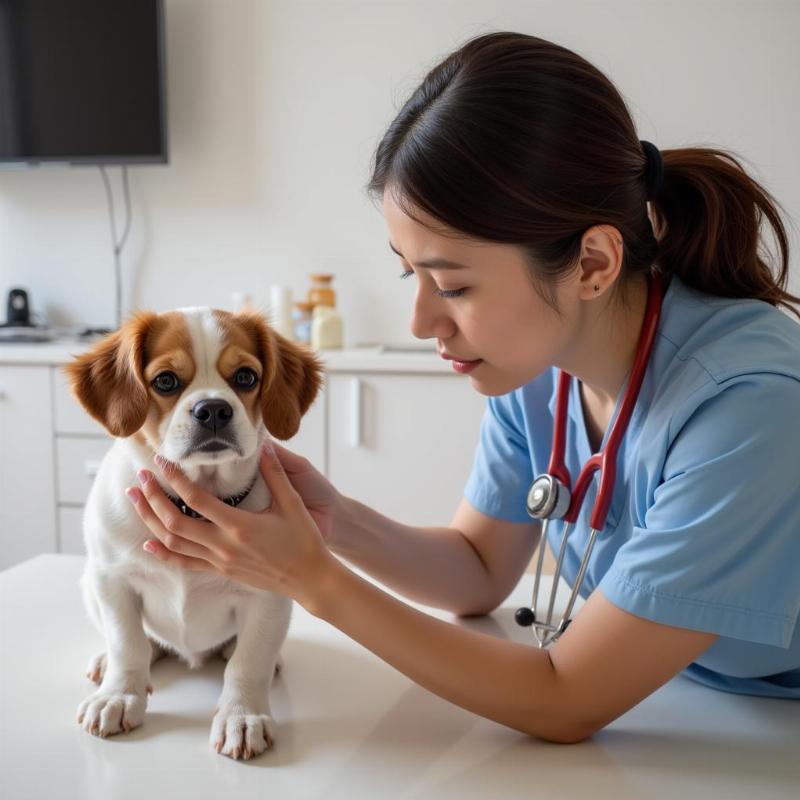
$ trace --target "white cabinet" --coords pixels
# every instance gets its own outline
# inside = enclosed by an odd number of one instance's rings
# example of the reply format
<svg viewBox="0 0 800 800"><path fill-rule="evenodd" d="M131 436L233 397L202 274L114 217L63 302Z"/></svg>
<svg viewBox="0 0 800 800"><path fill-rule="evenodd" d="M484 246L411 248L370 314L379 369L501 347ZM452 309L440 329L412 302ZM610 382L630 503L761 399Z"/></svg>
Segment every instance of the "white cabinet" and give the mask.
<svg viewBox="0 0 800 800"><path fill-rule="evenodd" d="M84 510L83 506L68 507L60 506L58 510L59 544L59 552L67 554L84 555L86 551L83 539L83 530L82 525Z"/></svg>
<svg viewBox="0 0 800 800"><path fill-rule="evenodd" d="M401 522L417 525L448 525L460 501L464 485L470 472L486 400L462 376L439 374L410 375L365 373L334 374L329 377L328 476L338 490Z"/></svg>
<svg viewBox="0 0 800 800"><path fill-rule="evenodd" d="M103 426L92 418L73 397L70 391L68 382L60 366L52 366L52 370L54 394L54 418L55 430L60 434L101 436L111 438Z"/></svg>
<svg viewBox="0 0 800 800"><path fill-rule="evenodd" d="M113 438L109 436L101 437L90 437L66 436L59 433L56 438L56 454L57 500L60 505L84 504L103 458L113 444Z"/></svg>
<svg viewBox="0 0 800 800"><path fill-rule="evenodd" d="M0 569L42 553L56 551L56 520L54 499L52 397L49 367L36 365L0 365Z"/></svg>
<svg viewBox="0 0 800 800"><path fill-rule="evenodd" d="M279 443L289 449L309 459L313 465L321 471L325 472L325 452L326 392L324 388L318 394L315 400L302 419L300 427L296 435L290 439Z"/></svg>

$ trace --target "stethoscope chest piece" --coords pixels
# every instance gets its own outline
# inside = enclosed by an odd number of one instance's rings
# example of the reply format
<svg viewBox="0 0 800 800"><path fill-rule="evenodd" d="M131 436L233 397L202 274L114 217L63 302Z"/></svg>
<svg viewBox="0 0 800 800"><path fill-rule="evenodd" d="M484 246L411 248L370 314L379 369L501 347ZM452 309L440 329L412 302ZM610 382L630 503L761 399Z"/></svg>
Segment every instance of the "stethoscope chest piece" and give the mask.
<svg viewBox="0 0 800 800"><path fill-rule="evenodd" d="M570 505L571 495L569 489L554 476L544 473L533 482L527 494L526 505L528 514L532 517L541 519L562 518L566 513Z"/></svg>

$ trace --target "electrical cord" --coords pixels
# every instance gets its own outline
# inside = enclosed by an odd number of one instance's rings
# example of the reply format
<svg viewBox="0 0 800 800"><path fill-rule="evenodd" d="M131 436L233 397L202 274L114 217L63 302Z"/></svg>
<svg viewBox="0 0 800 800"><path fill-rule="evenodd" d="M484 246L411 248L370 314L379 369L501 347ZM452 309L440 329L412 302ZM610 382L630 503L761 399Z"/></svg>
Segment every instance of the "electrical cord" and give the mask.
<svg viewBox="0 0 800 800"><path fill-rule="evenodd" d="M108 204L115 269L116 329L121 326L121 294L122 290L121 261L121 253L127 240L131 227L132 219L130 195L127 169L126 165L121 165L123 189L123 194L125 202L125 226L121 239L117 240L116 222L112 189L111 184L104 165L100 164L99 169L104 182Z"/></svg>

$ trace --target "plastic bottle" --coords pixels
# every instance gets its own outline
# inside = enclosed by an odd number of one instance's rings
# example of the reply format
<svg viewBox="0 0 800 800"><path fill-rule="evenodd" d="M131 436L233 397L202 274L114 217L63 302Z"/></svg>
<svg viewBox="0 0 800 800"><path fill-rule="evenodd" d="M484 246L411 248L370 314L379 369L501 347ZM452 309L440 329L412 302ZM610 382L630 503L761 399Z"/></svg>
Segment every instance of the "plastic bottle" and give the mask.
<svg viewBox="0 0 800 800"><path fill-rule="evenodd" d="M325 305L316 305L312 311L311 332L311 346L316 349L332 349L341 348L343 344L343 323L341 315L336 309Z"/></svg>
<svg viewBox="0 0 800 800"><path fill-rule="evenodd" d="M310 344L311 338L311 327L313 306L310 302L304 301L296 301L294 310L292 313L294 328L294 339L299 342L306 344Z"/></svg>
<svg viewBox="0 0 800 800"><path fill-rule="evenodd" d="M272 328L285 337L289 339L293 339L292 300L290 287L274 285L270 289L270 320Z"/></svg>

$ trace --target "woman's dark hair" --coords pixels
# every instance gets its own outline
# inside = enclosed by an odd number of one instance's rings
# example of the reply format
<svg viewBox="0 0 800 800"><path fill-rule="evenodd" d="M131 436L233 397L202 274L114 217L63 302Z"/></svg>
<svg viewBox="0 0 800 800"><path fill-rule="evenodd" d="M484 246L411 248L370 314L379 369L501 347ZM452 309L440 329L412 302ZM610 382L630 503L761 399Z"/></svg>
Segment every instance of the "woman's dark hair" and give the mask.
<svg viewBox="0 0 800 800"><path fill-rule="evenodd" d="M374 197L389 188L402 210L415 220L414 206L462 234L483 240L520 246L529 259L531 275L543 296L557 312L552 283L577 264L583 231L597 224L613 224L625 240L619 292L624 303L628 277L655 269L666 276L675 273L687 284L715 296L761 299L800 314L790 303L800 303L800 298L788 293L788 240L773 197L746 173L735 156L718 149L695 147L662 150L663 183L651 203L652 226L647 210L646 156L623 98L608 78L579 55L557 44L522 33L498 32L472 38L433 68L401 108L377 147L367 192ZM774 278L768 262L771 256L760 248L760 225L766 216L779 246L779 275Z"/></svg>

